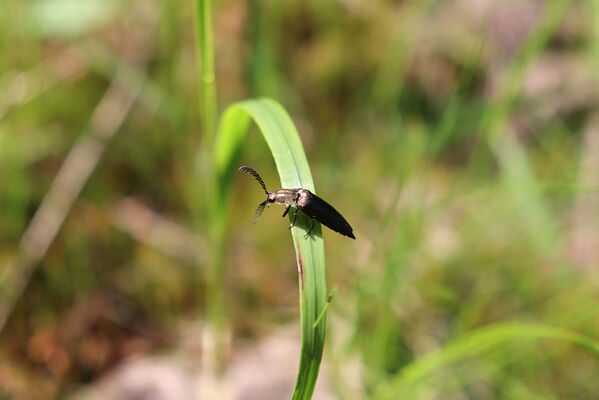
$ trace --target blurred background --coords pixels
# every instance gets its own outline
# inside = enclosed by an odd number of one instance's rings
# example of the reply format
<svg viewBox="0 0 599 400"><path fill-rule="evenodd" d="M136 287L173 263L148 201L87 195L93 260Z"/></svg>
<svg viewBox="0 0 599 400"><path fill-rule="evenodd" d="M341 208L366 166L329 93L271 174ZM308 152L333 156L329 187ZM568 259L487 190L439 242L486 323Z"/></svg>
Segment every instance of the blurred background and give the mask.
<svg viewBox="0 0 599 400"><path fill-rule="evenodd" d="M412 399L591 399L598 395L599 277L599 1L529 0L364 1L229 0L213 2L217 88L220 111L235 101L262 96L273 97L287 109L299 129L319 195L337 207L355 228L356 242L324 229L329 286L338 288L328 313L327 342L315 399L399 398L403 384L410 385ZM299 353L298 286L294 252L281 207L271 207L254 226L251 222L254 208L265 196L253 180L240 175L235 182L227 242L225 331L211 332L207 323L206 270L211 259L205 198L192 166L202 142L192 0L2 0L0 10L0 399L186 399L215 398L211 391L221 381L220 398L253 399L288 398L295 381ZM253 131L244 147L242 161L259 171L271 191L280 186L273 161L262 138ZM479 342L475 333L498 324L517 324L521 338ZM576 340L537 335L534 325L578 335Z"/></svg>

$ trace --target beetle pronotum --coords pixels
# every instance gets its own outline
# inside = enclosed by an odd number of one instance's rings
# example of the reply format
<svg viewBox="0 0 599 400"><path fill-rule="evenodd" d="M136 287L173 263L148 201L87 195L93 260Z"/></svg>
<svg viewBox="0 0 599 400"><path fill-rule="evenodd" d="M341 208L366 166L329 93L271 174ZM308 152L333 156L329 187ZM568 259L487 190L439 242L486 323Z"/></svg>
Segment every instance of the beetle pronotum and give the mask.
<svg viewBox="0 0 599 400"><path fill-rule="evenodd" d="M282 217L286 217L292 205L296 207L293 216L293 220L290 227L294 226L299 209L312 219L312 224L305 237L307 237L313 229L316 220L333 230L341 234L349 237L355 239L352 228L342 215L333 207L328 203L308 190L303 188L280 189L272 192L268 192L264 183L259 174L251 168L246 166L241 166L239 170L250 174L256 178L267 195L267 199L258 206L255 212L254 224L261 215L266 205L273 203L279 204L287 206Z"/></svg>

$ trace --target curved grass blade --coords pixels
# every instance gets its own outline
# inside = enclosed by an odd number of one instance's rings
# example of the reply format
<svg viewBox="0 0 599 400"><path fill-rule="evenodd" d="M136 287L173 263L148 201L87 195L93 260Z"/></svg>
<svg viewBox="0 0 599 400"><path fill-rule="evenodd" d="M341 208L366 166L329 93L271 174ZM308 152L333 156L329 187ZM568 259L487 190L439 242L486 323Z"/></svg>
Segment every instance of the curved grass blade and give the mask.
<svg viewBox="0 0 599 400"><path fill-rule="evenodd" d="M425 379L441 368L471 357L479 357L497 348L513 342L525 340L558 340L585 348L599 357L599 342L588 337L564 329L536 324L518 323L497 323L479 329L463 336L438 350L429 353L407 365L393 378L382 384L374 394L373 399L412 399L419 398L418 394L426 387Z"/></svg>
<svg viewBox="0 0 599 400"><path fill-rule="evenodd" d="M236 173L240 150L246 136L251 118L257 124L274 158L283 188L305 188L315 193L311 174L299 135L290 117L281 105L271 99L258 99L245 101L233 104L223 114L215 144L214 160L221 199L220 204L226 204L234 174ZM298 266L300 297L301 342L300 364L293 399L311 399L319 372L324 344L326 319L322 312L325 308L327 300L325 256L320 224L316 223L310 236L303 238L312 221L300 213L294 226L291 230Z"/></svg>

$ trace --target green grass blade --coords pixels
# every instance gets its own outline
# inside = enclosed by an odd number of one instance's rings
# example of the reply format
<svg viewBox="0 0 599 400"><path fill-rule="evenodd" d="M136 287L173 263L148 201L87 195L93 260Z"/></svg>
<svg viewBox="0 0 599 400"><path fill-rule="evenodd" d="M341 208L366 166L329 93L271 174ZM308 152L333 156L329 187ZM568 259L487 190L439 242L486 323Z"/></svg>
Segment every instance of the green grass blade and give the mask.
<svg viewBox="0 0 599 400"><path fill-rule="evenodd" d="M200 109L202 117L201 121L203 130L204 139L208 145L214 136L216 128L216 120L218 113L215 72L214 38L213 33L211 11L211 0L195 0L194 19L196 55L198 66L200 102Z"/></svg>
<svg viewBox="0 0 599 400"><path fill-rule="evenodd" d="M214 160L222 204L226 204L231 184L238 166L239 152L246 136L250 120L255 122L267 143L275 162L283 188L292 188L303 187L315 193L312 177L299 135L291 119L282 106L270 99L258 99L245 101L233 104L223 114L215 146ZM304 215L300 213L294 226L291 230L298 266L300 296L301 346L300 364L293 399L310 399L314 390L320 366L324 344L326 319L321 313L327 304L326 273L324 248L320 224L316 223L312 232L308 238L304 238L311 221Z"/></svg>
<svg viewBox="0 0 599 400"><path fill-rule="evenodd" d="M419 358L402 369L396 377L386 382L380 386L373 397L375 399L411 399L418 398L418 392L424 388L423 380L441 368L468 358L481 356L495 349L513 342L524 340L535 340L548 339L566 342L582 347L599 356L599 342L585 336L563 329L536 324L516 323L499 323L484 327L465 335L440 349Z"/></svg>

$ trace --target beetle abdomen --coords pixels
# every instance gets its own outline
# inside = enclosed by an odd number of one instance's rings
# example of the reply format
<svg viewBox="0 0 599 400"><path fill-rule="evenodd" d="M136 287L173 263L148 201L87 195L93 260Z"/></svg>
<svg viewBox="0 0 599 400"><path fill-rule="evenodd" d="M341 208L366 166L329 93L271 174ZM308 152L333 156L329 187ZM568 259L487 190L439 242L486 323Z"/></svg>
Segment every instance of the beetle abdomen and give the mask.
<svg viewBox="0 0 599 400"><path fill-rule="evenodd" d="M305 189L299 189L298 207L306 214L312 218L320 222L329 228L341 234L349 237L355 239L352 228L342 215L337 210L324 200Z"/></svg>

